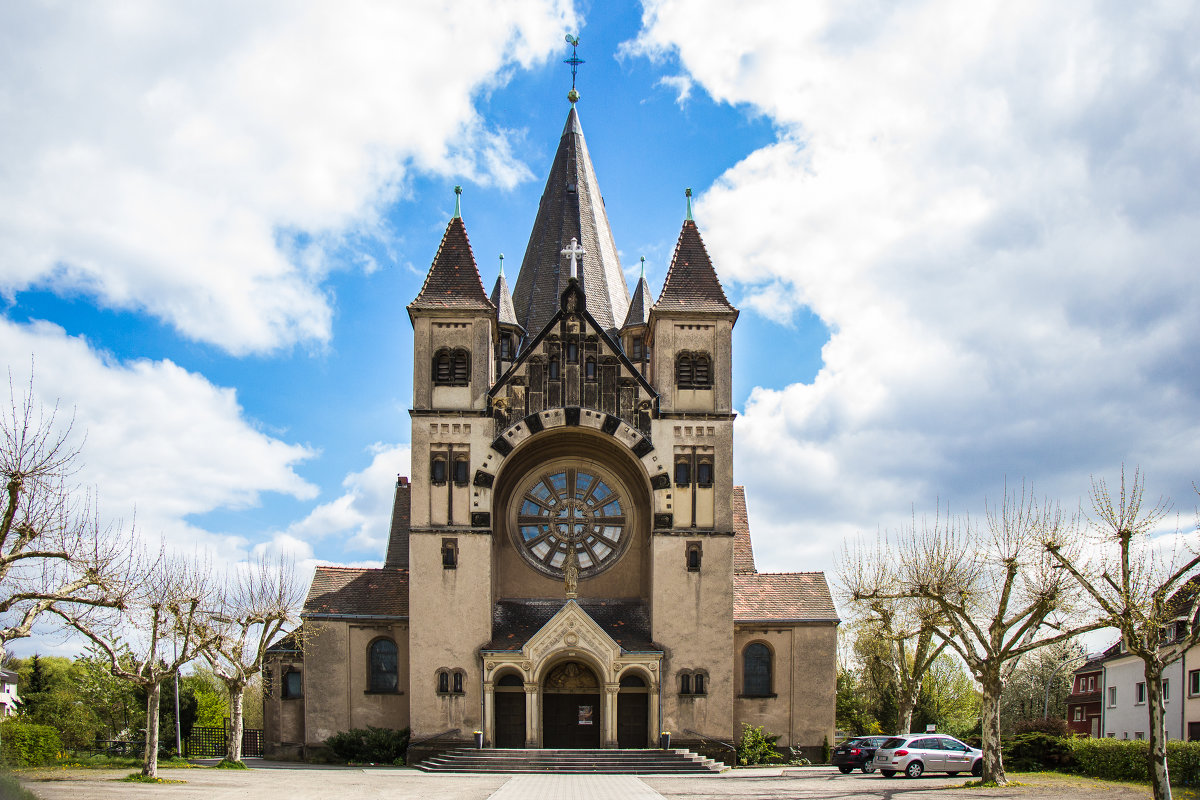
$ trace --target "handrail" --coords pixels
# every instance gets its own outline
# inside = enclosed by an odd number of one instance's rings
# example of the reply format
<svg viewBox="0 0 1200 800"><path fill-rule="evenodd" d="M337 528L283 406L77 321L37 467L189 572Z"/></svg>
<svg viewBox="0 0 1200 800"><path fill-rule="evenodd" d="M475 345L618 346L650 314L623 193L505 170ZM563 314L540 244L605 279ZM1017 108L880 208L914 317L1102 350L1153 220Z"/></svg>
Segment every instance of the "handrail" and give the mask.
<svg viewBox="0 0 1200 800"><path fill-rule="evenodd" d="M726 742L708 737L697 731L689 729L684 729L684 733L696 736L708 742L713 743L730 750L736 754L736 747Z"/></svg>
<svg viewBox="0 0 1200 800"><path fill-rule="evenodd" d="M452 729L449 729L440 733L420 739L414 741L410 741L408 747L410 748L416 745L424 743L447 735L460 733L461 729L459 728Z"/></svg>

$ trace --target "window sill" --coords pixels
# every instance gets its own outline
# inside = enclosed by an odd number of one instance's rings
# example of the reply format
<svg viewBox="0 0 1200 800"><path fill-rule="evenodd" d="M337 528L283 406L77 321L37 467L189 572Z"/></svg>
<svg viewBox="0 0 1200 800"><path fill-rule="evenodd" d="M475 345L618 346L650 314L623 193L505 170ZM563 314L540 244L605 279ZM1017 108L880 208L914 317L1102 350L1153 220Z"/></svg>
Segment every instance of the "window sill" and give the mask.
<svg viewBox="0 0 1200 800"><path fill-rule="evenodd" d="M396 695L398 696L403 694L403 692L399 690L364 690L364 695Z"/></svg>
<svg viewBox="0 0 1200 800"><path fill-rule="evenodd" d="M739 694L737 699L774 699L778 697L778 695L773 693L771 694Z"/></svg>
<svg viewBox="0 0 1200 800"><path fill-rule="evenodd" d="M298 700L303 699L303 695L294 695L290 696L281 697L281 700L285 701L294 700Z"/></svg>
<svg viewBox="0 0 1200 800"><path fill-rule="evenodd" d="M436 692L437 697L465 697L465 692Z"/></svg>

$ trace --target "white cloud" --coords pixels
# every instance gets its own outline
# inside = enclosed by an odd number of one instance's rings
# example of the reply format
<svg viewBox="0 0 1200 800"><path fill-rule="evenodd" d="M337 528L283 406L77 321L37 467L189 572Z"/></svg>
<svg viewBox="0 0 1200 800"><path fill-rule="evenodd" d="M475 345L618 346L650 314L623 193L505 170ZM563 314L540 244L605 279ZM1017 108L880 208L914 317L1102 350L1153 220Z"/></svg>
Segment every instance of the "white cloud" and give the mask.
<svg viewBox="0 0 1200 800"><path fill-rule="evenodd" d="M244 555L245 539L204 530L188 522L190 516L221 509L254 507L263 492L280 493L301 499L314 498L317 488L297 475L295 467L316 454L310 449L265 434L244 416L233 389L219 387L169 361L136 360L122 363L90 348L86 339L66 336L62 329L43 321L23 326L0 318L0 359L19 393L27 384L32 365L35 393L48 408L59 402L59 419L66 423L74 412L74 432L83 442L79 482L97 488L101 514L106 520L123 519L153 541L161 536L172 546L210 550L215 558L235 560Z"/></svg>
<svg viewBox="0 0 1200 800"><path fill-rule="evenodd" d="M684 106L691 95L691 91L693 86L693 81L685 75L675 75L671 76L664 76L660 78L656 85L668 87L676 93L676 102L680 107Z"/></svg>
<svg viewBox="0 0 1200 800"><path fill-rule="evenodd" d="M718 101L745 104L768 115L781 131L778 141L747 156L698 199L696 213L722 277L739 284L748 307L779 320L808 305L832 331L815 381L753 392L738 423L736 479L746 483L762 565L830 568L832 540L896 523L915 503L920 511L942 501L974 510L1008 478L1031 477L1037 489L1072 503L1088 489L1088 474L1113 475L1122 460L1143 465L1152 487L1190 503L1200 431L1200 377L1193 348L1200 339L1200 282L1195 279L1196 232L1200 223L1200 64L1194 57L1200 14L1193 4L1165 2L1135 5L929 0L898 6L842 2L741 4L668 0L648 3L637 51L659 58L673 52L691 79Z"/></svg>
<svg viewBox="0 0 1200 800"><path fill-rule="evenodd" d="M434 3L300 3L275 1L250 4L224 1L191 6L145 2L79 5L8 4L0 12L0 115L0 290L10 294L34 285L93 295L105 306L147 311L187 336L241 354L328 340L331 306L322 282L346 236L377 233L380 212L414 168L509 185L530 175L508 152L507 132L488 129L472 106L474 93L548 57L575 18L569 0L495 4L481 0Z"/></svg>
<svg viewBox="0 0 1200 800"><path fill-rule="evenodd" d="M308 557L312 552L308 543L336 534L342 539L344 552L367 552L383 556L387 546L397 475L408 476L412 453L408 444L392 445L375 444L372 449L373 456L370 464L361 471L349 474L342 482L345 492L335 499L317 506L307 517L293 524L277 538L280 547L289 547L297 553L305 546L309 546Z"/></svg>

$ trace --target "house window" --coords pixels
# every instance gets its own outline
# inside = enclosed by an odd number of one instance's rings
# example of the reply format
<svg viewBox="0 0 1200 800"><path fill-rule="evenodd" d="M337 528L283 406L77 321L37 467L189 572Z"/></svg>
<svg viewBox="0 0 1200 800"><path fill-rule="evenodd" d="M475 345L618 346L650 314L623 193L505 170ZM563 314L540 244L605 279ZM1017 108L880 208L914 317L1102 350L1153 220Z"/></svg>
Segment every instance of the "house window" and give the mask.
<svg viewBox="0 0 1200 800"><path fill-rule="evenodd" d="M464 674L460 671L456 671L453 675L452 686L453 684L453 692L459 694L463 693L463 684Z"/></svg>
<svg viewBox="0 0 1200 800"><path fill-rule="evenodd" d="M681 457L676 459L675 468L675 483L679 486L685 486L690 485L691 481L690 461L685 457Z"/></svg>
<svg viewBox="0 0 1200 800"><path fill-rule="evenodd" d="M454 483L458 486L466 486L469 481L469 458L465 455L456 456L454 464Z"/></svg>
<svg viewBox="0 0 1200 800"><path fill-rule="evenodd" d="M697 485L701 487L711 487L713 484L713 465L711 461L702 459L697 465Z"/></svg>
<svg viewBox="0 0 1200 800"><path fill-rule="evenodd" d="M588 380L596 380L596 363L594 358L588 358L585 363L585 378Z"/></svg>
<svg viewBox="0 0 1200 800"><path fill-rule="evenodd" d="M692 388L694 377L693 360L691 354L686 352L681 354L677 357L676 364L676 383L679 388Z"/></svg>
<svg viewBox="0 0 1200 800"><path fill-rule="evenodd" d="M687 673L680 674L680 693L686 695L691 694L691 675Z"/></svg>
<svg viewBox="0 0 1200 800"><path fill-rule="evenodd" d="M1164 702L1170 700L1169 683L1169 679L1164 678L1162 682L1162 693Z"/></svg>
<svg viewBox="0 0 1200 800"><path fill-rule="evenodd" d="M282 687L282 697L286 699L302 698L302 674L298 671L290 668L285 671L283 676Z"/></svg>
<svg viewBox="0 0 1200 800"><path fill-rule="evenodd" d="M747 696L771 696L772 665L771 652L765 644L756 642L747 646L743 653L743 693Z"/></svg>
<svg viewBox="0 0 1200 800"><path fill-rule="evenodd" d="M1141 740L1145 738L1145 735L1143 731L1135 731L1134 738L1137 740Z"/></svg>
<svg viewBox="0 0 1200 800"><path fill-rule="evenodd" d="M1191 670L1188 674L1188 690L1189 696L1193 696L1200 695L1200 670Z"/></svg>
<svg viewBox="0 0 1200 800"><path fill-rule="evenodd" d="M686 557L686 567L689 572L699 572L701 568L702 550L702 544L699 542L690 542L687 544Z"/></svg>
<svg viewBox="0 0 1200 800"><path fill-rule="evenodd" d="M1108 707L1115 707L1117 703L1117 687L1109 687L1108 692Z"/></svg>
<svg viewBox="0 0 1200 800"><path fill-rule="evenodd" d="M644 349L643 338L640 336L633 336L631 342L630 354L630 359L634 361L641 361L644 357Z"/></svg>
<svg viewBox="0 0 1200 800"><path fill-rule="evenodd" d="M1074 721L1079 722L1083 721L1083 706L1077 706L1074 710Z"/></svg>
<svg viewBox="0 0 1200 800"><path fill-rule="evenodd" d="M437 674L437 693L445 695L450 694L464 694L464 687L465 673L461 670L440 669Z"/></svg>
<svg viewBox="0 0 1200 800"><path fill-rule="evenodd" d="M444 453L436 453L431 456L430 477L431 483L435 485L445 485L447 478L447 459Z"/></svg>
<svg viewBox="0 0 1200 800"><path fill-rule="evenodd" d="M707 388L711 387L711 379L710 360L708 354L697 354L693 360L693 388Z"/></svg>
<svg viewBox="0 0 1200 800"><path fill-rule="evenodd" d="M1088 682L1088 691L1095 691L1095 676L1091 676L1087 678Z"/></svg>
<svg viewBox="0 0 1200 800"><path fill-rule="evenodd" d="M578 345L574 342L568 342L566 346L566 359L568 363L578 363Z"/></svg>
<svg viewBox="0 0 1200 800"><path fill-rule="evenodd" d="M694 680L693 693L697 695L702 695L706 694L705 679L705 675L702 673L696 673L694 676Z"/></svg>
<svg viewBox="0 0 1200 800"><path fill-rule="evenodd" d="M1138 682L1135 687L1135 704L1144 704L1146 701L1146 682Z"/></svg>
<svg viewBox="0 0 1200 800"><path fill-rule="evenodd" d="M449 693L449 673L445 671L439 671L437 675L437 692L443 694Z"/></svg>
<svg viewBox="0 0 1200 800"><path fill-rule="evenodd" d="M464 349L442 349L435 354L433 364L433 381L435 385L460 385L464 386L468 384L470 368L469 359L469 353Z"/></svg>
<svg viewBox="0 0 1200 800"><path fill-rule="evenodd" d="M503 360L511 360L512 354L512 339L510 335L502 335L500 338L500 358Z"/></svg>
<svg viewBox="0 0 1200 800"><path fill-rule="evenodd" d="M559 363L557 359L557 352L551 355L548 367L548 376L550 380L558 380L560 375L560 370Z"/></svg>
<svg viewBox="0 0 1200 800"><path fill-rule="evenodd" d="M447 538L442 540L441 550L442 562L443 569L456 569L457 565L457 540L453 538Z"/></svg>
<svg viewBox="0 0 1200 800"><path fill-rule="evenodd" d="M395 642L390 639L382 638L374 641L369 648L369 692L396 692L398 688L398 668L397 647Z"/></svg>

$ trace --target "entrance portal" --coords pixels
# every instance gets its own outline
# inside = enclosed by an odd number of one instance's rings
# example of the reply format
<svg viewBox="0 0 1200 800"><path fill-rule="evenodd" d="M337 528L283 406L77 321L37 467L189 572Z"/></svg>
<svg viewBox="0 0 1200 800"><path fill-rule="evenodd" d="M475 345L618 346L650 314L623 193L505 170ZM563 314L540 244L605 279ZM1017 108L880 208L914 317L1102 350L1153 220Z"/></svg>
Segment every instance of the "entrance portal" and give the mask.
<svg viewBox="0 0 1200 800"><path fill-rule="evenodd" d="M618 698L617 728L618 748L648 748L648 703L649 697L646 682L635 674L621 677Z"/></svg>
<svg viewBox="0 0 1200 800"><path fill-rule="evenodd" d="M503 677L496 683L495 694L496 738L495 744L496 748L525 748L526 723L524 683L520 676L510 674Z"/></svg>
<svg viewBox="0 0 1200 800"><path fill-rule="evenodd" d="M543 746L547 748L600 748L602 727L599 682L594 672L584 664L576 661L567 661L554 668L547 676L543 685Z"/></svg>

